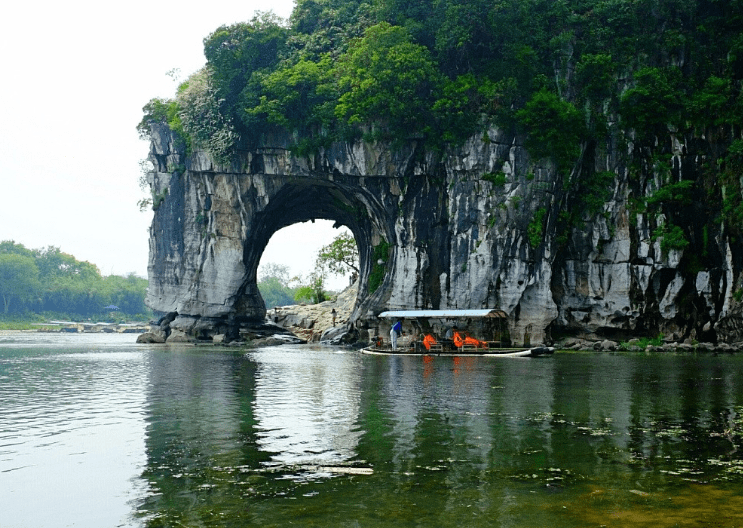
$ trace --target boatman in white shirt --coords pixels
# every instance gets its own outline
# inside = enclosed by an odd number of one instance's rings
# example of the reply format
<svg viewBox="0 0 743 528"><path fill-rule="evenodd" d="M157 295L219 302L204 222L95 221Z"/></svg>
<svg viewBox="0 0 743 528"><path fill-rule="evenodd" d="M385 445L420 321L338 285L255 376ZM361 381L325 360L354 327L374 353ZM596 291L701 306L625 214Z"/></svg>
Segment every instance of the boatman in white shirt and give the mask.
<svg viewBox="0 0 743 528"><path fill-rule="evenodd" d="M396 351L397 345L397 339L398 333L402 333L402 323L398 320L392 327L390 331L390 338L392 349Z"/></svg>

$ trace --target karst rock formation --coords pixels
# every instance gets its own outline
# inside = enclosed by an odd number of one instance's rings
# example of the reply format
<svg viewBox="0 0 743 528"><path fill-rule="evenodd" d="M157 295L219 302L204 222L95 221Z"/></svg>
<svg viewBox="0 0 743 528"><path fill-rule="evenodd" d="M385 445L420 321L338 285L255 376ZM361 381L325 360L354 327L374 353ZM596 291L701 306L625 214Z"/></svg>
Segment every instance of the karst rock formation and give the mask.
<svg viewBox="0 0 743 528"><path fill-rule="evenodd" d="M150 231L148 306L165 314L159 325L166 335L208 339L220 333L235 339L243 326L264 321L265 307L255 282L260 257L272 235L284 226L327 218L352 230L360 251L360 279L356 304L348 323L348 332L361 340L378 331L377 313L389 309L500 308L509 314L509 332L516 342L527 332L533 342L548 342L556 335L588 335L614 337L660 333L680 339L739 340L741 320L735 293L739 290L740 249L726 232L724 222L715 224L689 203L687 231L698 235L686 249L663 250L651 228L663 221L633 206L630 195L650 195L669 178L676 181L689 177L701 161L691 142L678 137L666 149L664 174L631 181L622 148L610 144L590 156L595 169L614 173L599 207L566 229L559 216L584 202L565 194L562 175L549 161L532 159L518 137L494 128L444 152L429 150L413 138L401 147L372 142L336 143L309 156L293 154L290 135L265 135L262 146L235 156L228 164L217 164L203 151L187 153L166 125L153 127L149 159L155 168L149 175L155 211ZM703 266L693 256L704 252Z"/></svg>

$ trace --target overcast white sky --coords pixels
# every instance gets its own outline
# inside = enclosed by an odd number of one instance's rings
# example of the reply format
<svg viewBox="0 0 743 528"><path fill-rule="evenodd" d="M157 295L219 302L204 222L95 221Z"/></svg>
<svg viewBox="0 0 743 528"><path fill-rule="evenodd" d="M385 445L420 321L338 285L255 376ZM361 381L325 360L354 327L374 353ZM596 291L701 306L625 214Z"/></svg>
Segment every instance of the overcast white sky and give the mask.
<svg viewBox="0 0 743 528"><path fill-rule="evenodd" d="M148 144L139 140L135 128L141 117L141 109L152 97L173 97L177 85L165 73L178 67L183 79L204 65L202 39L221 25L250 20L254 12L271 10L287 19L294 5L294 0L213 0L205 4L168 0L131 0L124 2L28 0L6 4L0 22L0 164L0 240L12 240L33 249L53 246L98 266L104 275L134 273L147 277L148 233L152 212L141 213L136 204L144 195L138 186L139 161L147 156ZM339 232L321 221L289 227L273 237L261 261L289 264L293 273L306 273L313 265L317 250Z"/></svg>

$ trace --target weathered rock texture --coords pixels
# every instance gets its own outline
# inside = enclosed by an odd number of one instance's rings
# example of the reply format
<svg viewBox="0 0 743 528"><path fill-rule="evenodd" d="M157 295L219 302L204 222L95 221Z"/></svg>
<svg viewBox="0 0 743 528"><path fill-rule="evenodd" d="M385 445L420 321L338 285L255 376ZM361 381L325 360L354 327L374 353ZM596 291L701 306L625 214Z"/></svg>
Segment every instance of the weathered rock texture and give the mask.
<svg viewBox="0 0 743 528"><path fill-rule="evenodd" d="M376 314L386 309L501 308L511 315L510 334L516 344L529 332L532 342L549 341L554 333L622 339L634 334L665 335L710 341L739 339L741 318L733 297L740 271L740 251L731 246L722 226L707 231L706 261L715 263L703 269L689 265L689 256L680 251L662 252L659 240L651 240L651 219L629 207L628 196L633 184L635 195L653 192L661 180L631 183L622 154L610 146L596 158L597 169L616 173L613 189L599 212L561 237L556 228L558 215L573 203L561 194L560 177L548 162L534 162L514 138L494 129L445 154L429 152L415 142L397 149L370 143L338 144L309 158L291 154L289 136L268 138L263 148L244 153L227 166L216 165L203 151L186 156L167 127L153 129L150 158L155 168L149 176L156 208L150 234L149 286L148 305L167 314L168 331L207 339L214 335L237 336L240 325L265 319L265 307L256 286L256 271L262 253L273 233L286 226L315 219L330 219L351 229L359 246L361 271L357 302L347 324L355 330L377 332ZM680 179L684 170L694 170L694 155L681 141L667 149L672 178ZM372 293L368 290L374 247L385 241L389 243L382 284ZM690 219L701 224L691 231L700 233L706 218ZM482 177L500 173L500 181Z"/></svg>

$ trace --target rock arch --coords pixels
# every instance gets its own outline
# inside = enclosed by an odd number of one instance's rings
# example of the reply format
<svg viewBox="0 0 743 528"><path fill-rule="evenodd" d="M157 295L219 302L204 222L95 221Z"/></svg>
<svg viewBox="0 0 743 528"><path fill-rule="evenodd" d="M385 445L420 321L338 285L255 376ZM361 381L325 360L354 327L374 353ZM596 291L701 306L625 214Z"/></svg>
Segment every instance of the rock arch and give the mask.
<svg viewBox="0 0 743 528"><path fill-rule="evenodd" d="M365 292L369 273L373 266L372 259L373 248L382 239L390 239L392 235L388 231L385 219L386 213L368 191L358 185L358 178L335 178L331 180L314 177L273 177L275 192L265 207L256 212L252 220L252 232L245 234L252 242L246 245L243 258L247 272L240 290L241 299L236 303L236 312L243 314L249 319L262 319L265 314L265 306L255 285L257 278L257 270L262 254L271 238L280 229L299 223L318 220L332 220L337 227L346 226L354 236L359 250L360 290Z"/></svg>
<svg viewBox="0 0 743 528"><path fill-rule="evenodd" d="M716 267L726 272L719 283L679 272L680 252L665 254L648 239L650 218L638 216L636 224L628 221L628 171L617 160L596 159L597 167L616 166L614 192L594 219L585 219L586 227L556 233L561 208L572 206L562 198L561 179L548 162L533 162L514 137L494 128L446 152L428 152L414 141L400 147L363 142L338 143L309 157L292 154L289 136L267 135L263 147L236 155L228 165L219 165L202 152L186 153L166 126L153 128L150 158L155 168L149 176L156 211L151 225L148 304L162 313L172 329L203 338L236 331L241 325L263 320L265 309L256 285L256 272L261 254L272 234L284 226L314 219L330 219L349 227L358 242L361 259L361 284L351 323L372 333L378 312L389 309L499 308L509 314L509 335L522 337L528 327L532 343L544 342L549 328L578 335L625 335L641 327L687 335L728 318L737 269L729 246L718 251L727 258ZM384 239L391 246L382 285L371 294L367 288L374 246ZM693 318L678 315L691 296L702 307ZM671 283L655 280L666 274L680 277ZM661 312L656 299L664 299L663 306L680 308Z"/></svg>
<svg viewBox="0 0 743 528"><path fill-rule="evenodd" d="M399 209L397 198L404 177L402 173L368 173L358 170L360 166L369 167L369 152L346 152L341 154L344 171L338 170L339 159L330 164L327 159L298 159L286 148L263 149L259 152L245 153L230 166L219 166L201 152L189 156L176 147L177 141L168 129L155 130L150 159L155 167L149 178L156 210L150 232L150 247L148 304L154 309L165 313L169 328L194 337L207 338L217 334L234 334L240 326L259 323L265 318L265 306L257 287L257 269L263 252L272 235L279 230L296 223L324 219L349 228L357 242L360 256L360 292L351 322L382 308L388 296L386 285L393 275L387 272L380 290L369 296L367 285L374 247L383 240L392 241L397 237L395 223ZM407 167L408 160L377 160L387 167ZM390 261L398 249L392 247Z"/></svg>

